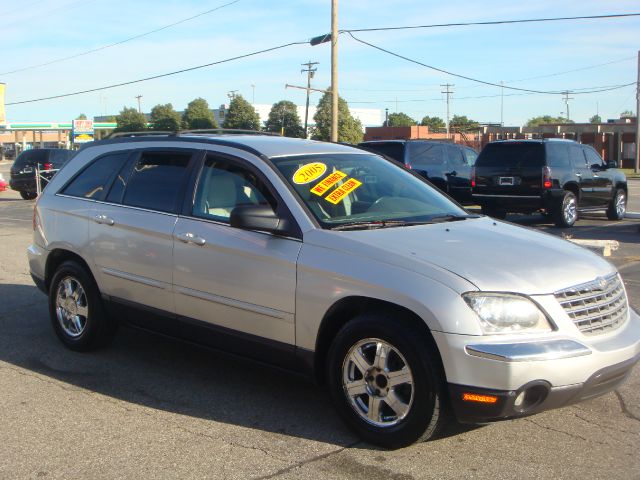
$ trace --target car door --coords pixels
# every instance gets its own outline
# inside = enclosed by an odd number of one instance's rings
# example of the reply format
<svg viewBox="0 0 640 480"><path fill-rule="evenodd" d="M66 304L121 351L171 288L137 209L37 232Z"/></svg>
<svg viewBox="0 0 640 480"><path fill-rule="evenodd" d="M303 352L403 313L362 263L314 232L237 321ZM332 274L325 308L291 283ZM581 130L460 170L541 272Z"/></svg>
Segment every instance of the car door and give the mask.
<svg viewBox="0 0 640 480"><path fill-rule="evenodd" d="M594 201L593 182L594 184L593 173L587 164L585 155L581 146L577 144L575 145L570 145L569 150L573 173L573 178L578 185L580 191L579 202L579 207L592 207L598 203Z"/></svg>
<svg viewBox="0 0 640 480"><path fill-rule="evenodd" d="M182 201L191 159L197 154L196 150L180 148L137 149L126 164L118 173L105 200L96 204L95 213L90 223L91 253L99 276L102 292L121 302L134 306L146 306L173 314L172 273L173 230L177 219L177 211Z"/></svg>
<svg viewBox="0 0 640 480"><path fill-rule="evenodd" d="M192 200L177 221L174 238L174 286L176 311L179 316L200 321L210 325L291 345L295 344L295 327L294 323L296 278L296 263L302 244L300 239L230 227L230 213L238 205L269 204L281 216L288 216L288 210L258 169L247 161L210 152L204 160L192 195L187 196Z"/></svg>
<svg viewBox="0 0 640 480"><path fill-rule="evenodd" d="M592 172L593 182L593 190L594 202L601 206L607 205L610 201L613 195L613 173L608 171L606 166L599 154L590 146L583 146L585 156L587 160L587 164Z"/></svg>
<svg viewBox="0 0 640 480"><path fill-rule="evenodd" d="M456 145L448 144L446 147L448 155L448 160L449 170L444 173L448 180L449 188L449 192L452 197L460 202L465 203L471 201L471 188L470 177L472 164L468 163L467 158L464 154L462 147Z"/></svg>

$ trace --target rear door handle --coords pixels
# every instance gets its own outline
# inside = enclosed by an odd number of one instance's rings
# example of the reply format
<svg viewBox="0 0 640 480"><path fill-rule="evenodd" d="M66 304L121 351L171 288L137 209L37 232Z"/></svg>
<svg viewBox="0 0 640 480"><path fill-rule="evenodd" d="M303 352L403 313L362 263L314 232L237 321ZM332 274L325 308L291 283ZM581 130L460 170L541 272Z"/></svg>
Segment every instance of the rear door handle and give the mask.
<svg viewBox="0 0 640 480"><path fill-rule="evenodd" d="M192 233L188 232L189 233L180 233L175 235L176 239L177 239L184 243L192 243L199 246L203 246L207 241L203 238L198 236Z"/></svg>
<svg viewBox="0 0 640 480"><path fill-rule="evenodd" d="M115 223L113 219L105 215L96 215L93 219L99 224L105 224L109 226L111 226Z"/></svg>

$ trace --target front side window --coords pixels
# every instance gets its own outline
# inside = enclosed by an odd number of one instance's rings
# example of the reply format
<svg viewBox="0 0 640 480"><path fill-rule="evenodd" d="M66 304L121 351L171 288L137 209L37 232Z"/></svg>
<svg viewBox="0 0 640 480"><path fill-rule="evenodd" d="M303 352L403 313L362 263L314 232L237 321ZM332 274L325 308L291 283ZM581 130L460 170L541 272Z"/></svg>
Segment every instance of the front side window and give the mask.
<svg viewBox="0 0 640 480"><path fill-rule="evenodd" d="M240 165L225 159L209 156L206 160L198 182L192 214L197 217L205 218L228 223L233 209L239 206L249 205L262 206L270 205L272 209L276 211L276 202L264 184L254 173Z"/></svg>
<svg viewBox="0 0 640 480"><path fill-rule="evenodd" d="M126 205L173 213L177 210L178 195L186 174L188 165L192 154L174 151L166 151L162 152L142 152L140 159L135 164L125 191L122 203Z"/></svg>
<svg viewBox="0 0 640 480"><path fill-rule="evenodd" d="M108 183L114 173L119 170L128 158L129 152L122 152L111 154L100 157L88 166L67 185L61 193L71 196L92 199L102 199L106 188L108 188Z"/></svg>
<svg viewBox="0 0 640 480"><path fill-rule="evenodd" d="M600 156L595 150L589 147L587 147L584 149L587 160L587 164L592 168L602 168L605 166Z"/></svg>
<svg viewBox="0 0 640 480"><path fill-rule="evenodd" d="M466 212L419 178L400 167L375 154L352 154L346 153L292 156L271 159L304 204L323 228L332 229L385 227L463 218L467 216Z"/></svg>
<svg viewBox="0 0 640 480"><path fill-rule="evenodd" d="M468 165L462 151L459 147L452 145L447 145L448 154L450 162L451 162L452 166L461 166Z"/></svg>
<svg viewBox="0 0 640 480"><path fill-rule="evenodd" d="M586 160L583 151L581 147L572 145L570 148L570 157L573 167L577 169L582 169L586 168Z"/></svg>
<svg viewBox="0 0 640 480"><path fill-rule="evenodd" d="M464 153L467 163L467 165L472 166L475 164L478 155L476 151L470 148L466 147L464 149Z"/></svg>

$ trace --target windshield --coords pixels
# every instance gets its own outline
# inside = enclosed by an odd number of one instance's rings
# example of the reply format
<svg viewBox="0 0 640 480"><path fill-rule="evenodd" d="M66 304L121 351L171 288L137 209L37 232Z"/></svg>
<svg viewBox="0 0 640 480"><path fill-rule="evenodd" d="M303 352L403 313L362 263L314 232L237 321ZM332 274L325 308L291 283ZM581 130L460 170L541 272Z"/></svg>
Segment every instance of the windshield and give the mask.
<svg viewBox="0 0 640 480"><path fill-rule="evenodd" d="M323 228L342 228L348 225L364 225L368 228L375 228L456 219L468 217L467 212L416 176L377 155L369 154L321 154L290 157L272 158L273 162Z"/></svg>

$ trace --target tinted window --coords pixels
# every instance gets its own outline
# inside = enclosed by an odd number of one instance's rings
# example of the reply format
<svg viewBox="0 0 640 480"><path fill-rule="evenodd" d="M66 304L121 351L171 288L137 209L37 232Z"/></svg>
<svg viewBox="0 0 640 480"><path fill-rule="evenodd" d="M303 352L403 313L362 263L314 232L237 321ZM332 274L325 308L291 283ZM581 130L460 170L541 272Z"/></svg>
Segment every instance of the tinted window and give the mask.
<svg viewBox="0 0 640 480"><path fill-rule="evenodd" d="M446 161L444 146L443 144L422 142L408 143L409 163L415 166L440 165L444 165Z"/></svg>
<svg viewBox="0 0 640 480"><path fill-rule="evenodd" d="M56 168L62 167L71 157L73 153L69 150L60 149L56 150L51 150L49 157L49 161L53 163Z"/></svg>
<svg viewBox="0 0 640 480"><path fill-rule="evenodd" d="M449 160L453 166L462 166L467 164L466 160L462 152L462 148L452 145L447 145Z"/></svg>
<svg viewBox="0 0 640 480"><path fill-rule="evenodd" d="M546 145L547 149L547 163L549 167L559 167L566 168L570 167L569 146L565 144L553 143L549 143Z"/></svg>
<svg viewBox="0 0 640 480"><path fill-rule="evenodd" d="M464 149L464 154L467 161L467 165L472 166L474 165L478 155L476 151L470 148L466 147Z"/></svg>
<svg viewBox="0 0 640 480"><path fill-rule="evenodd" d="M31 150L23 152L19 155L14 164L16 168L22 168L27 165L35 166L35 163L45 164L46 160L46 151L42 150Z"/></svg>
<svg viewBox="0 0 640 480"><path fill-rule="evenodd" d="M544 148L542 143L532 142L520 142L506 143L491 143L486 145L478 157L476 162L476 166L481 167L506 167L511 166L519 168L526 166L544 166Z"/></svg>
<svg viewBox="0 0 640 480"><path fill-rule="evenodd" d="M570 158L574 168L581 169L586 168L586 161L583 152L582 148L576 145L577 146L570 146L569 148L570 154Z"/></svg>
<svg viewBox="0 0 640 480"><path fill-rule="evenodd" d="M235 207L245 205L269 205L276 211L276 203L268 190L255 174L243 167L223 159L208 157L200 175L193 208L193 215L196 216L225 222L229 222L231 212Z"/></svg>
<svg viewBox="0 0 640 480"><path fill-rule="evenodd" d="M175 212L180 187L183 182L191 155L177 152L143 152L141 157L135 165L124 194L123 203L127 205L166 212Z"/></svg>
<svg viewBox="0 0 640 480"><path fill-rule="evenodd" d="M586 147L584 150L587 160L587 164L591 167L595 166L600 167L604 167L604 164L601 158L596 151L591 148Z"/></svg>
<svg viewBox="0 0 640 480"><path fill-rule="evenodd" d="M128 152L107 155L99 158L88 166L77 176L72 181L61 193L72 196L95 199L102 199L110 179L115 172L121 168L126 161L128 156Z"/></svg>
<svg viewBox="0 0 640 480"><path fill-rule="evenodd" d="M404 164L404 143L400 142L390 142L388 143L378 143L370 144L366 143L361 145L365 148L389 157Z"/></svg>

